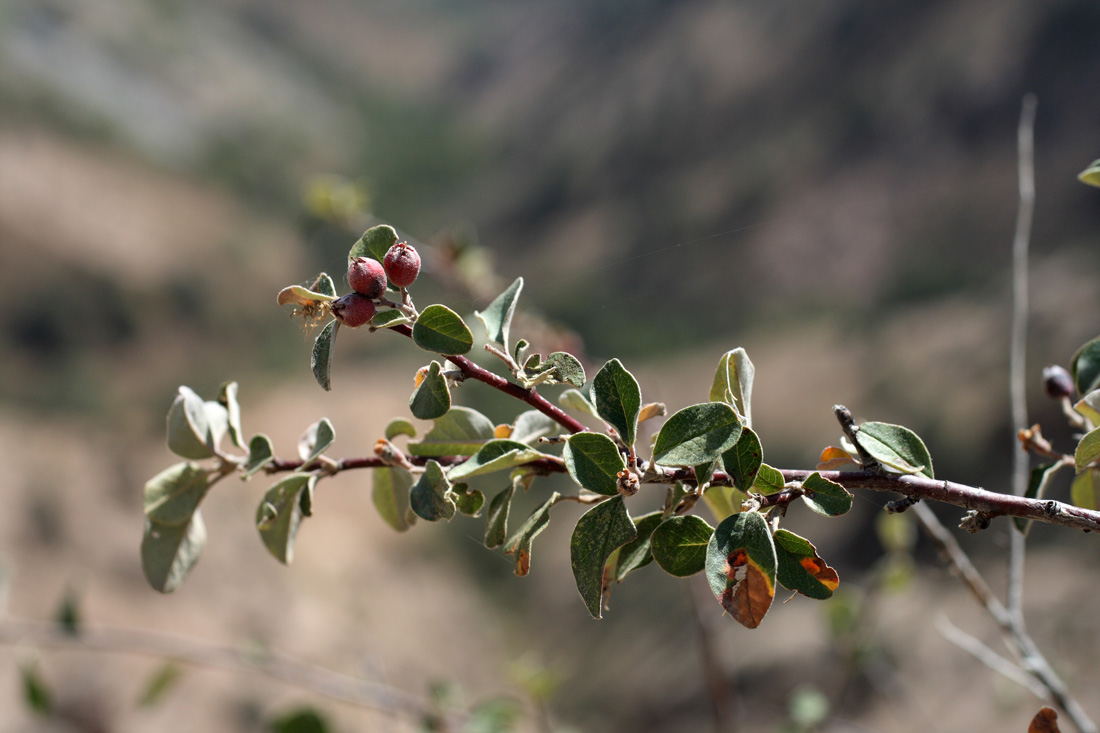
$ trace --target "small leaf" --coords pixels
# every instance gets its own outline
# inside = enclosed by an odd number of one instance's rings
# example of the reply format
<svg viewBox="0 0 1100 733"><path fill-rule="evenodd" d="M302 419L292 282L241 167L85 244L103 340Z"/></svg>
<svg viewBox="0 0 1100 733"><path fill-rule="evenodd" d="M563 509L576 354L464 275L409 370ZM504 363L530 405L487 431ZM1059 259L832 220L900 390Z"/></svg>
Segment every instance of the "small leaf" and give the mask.
<svg viewBox="0 0 1100 733"><path fill-rule="evenodd" d="M747 491L753 486L761 466L763 453L759 438L751 428L745 427L742 431L734 447L722 454L722 463L724 470L730 477L736 487L743 491Z"/></svg>
<svg viewBox="0 0 1100 733"><path fill-rule="evenodd" d="M209 431L207 437L207 443L214 450L218 449L229 428L227 407L216 401L205 401L204 405Z"/></svg>
<svg viewBox="0 0 1100 733"><path fill-rule="evenodd" d="M558 423L538 410L531 410L521 413L516 419L513 428L509 436L511 440L531 445L535 444L539 438L559 434L562 429Z"/></svg>
<svg viewBox="0 0 1100 733"><path fill-rule="evenodd" d="M413 327L413 340L421 349L445 355L459 355L469 352L473 343L473 337L468 327L456 313L445 306L436 304L429 306L422 311Z"/></svg>
<svg viewBox="0 0 1100 733"><path fill-rule="evenodd" d="M155 706L174 688L177 682L182 675L182 671L179 665L171 660L161 665L149 679L138 701L138 706L147 708Z"/></svg>
<svg viewBox="0 0 1100 733"><path fill-rule="evenodd" d="M298 444L298 452L304 466L318 458L334 441L334 429L328 418L323 418L309 426L299 439Z"/></svg>
<svg viewBox="0 0 1100 733"><path fill-rule="evenodd" d="M479 490L470 490L466 483L460 483L453 486L453 495L457 510L466 516L477 517L484 504L485 498L483 493Z"/></svg>
<svg viewBox="0 0 1100 733"><path fill-rule="evenodd" d="M170 450L181 457L193 459L204 459L214 455L212 435L204 402L194 391L185 386L180 386L177 395L170 408L167 418L167 443Z"/></svg>
<svg viewBox="0 0 1100 733"><path fill-rule="evenodd" d="M418 419L436 419L445 415L451 408L451 398L446 378L442 376L439 362L432 360L426 377L416 388L410 398L409 403L411 413Z"/></svg>
<svg viewBox="0 0 1100 733"><path fill-rule="evenodd" d="M401 325L405 325L411 322L411 318L401 311L397 309L390 309L377 312L372 318L370 324L372 328L391 328Z"/></svg>
<svg viewBox="0 0 1100 733"><path fill-rule="evenodd" d="M637 537L620 548L614 576L616 581L621 582L632 572L640 569L653 562L653 555L651 549L651 536L653 532L664 520L663 512L656 511L634 519Z"/></svg>
<svg viewBox="0 0 1100 733"><path fill-rule="evenodd" d="M407 446L409 453L419 456L426 456L471 455L475 453L488 441L494 438L494 424L480 412L467 407L455 406L443 415L434 420L434 425L421 442L411 443Z"/></svg>
<svg viewBox="0 0 1100 733"><path fill-rule="evenodd" d="M635 526L628 513L622 496L616 496L596 505L582 516L573 531L570 544L571 554L571 564L577 587L591 615L597 619L602 618L602 605L604 570L608 559L617 548L636 538L637 533Z"/></svg>
<svg viewBox="0 0 1100 733"><path fill-rule="evenodd" d="M748 498L746 493L730 486L712 486L707 488L703 494L703 499L714 516L716 521L720 522L729 516L740 512L743 502Z"/></svg>
<svg viewBox="0 0 1100 733"><path fill-rule="evenodd" d="M802 482L802 487L805 493L802 498L813 511L826 516L839 516L850 510L853 502L853 495L839 484L824 478L815 471Z"/></svg>
<svg viewBox="0 0 1100 733"><path fill-rule="evenodd" d="M510 469L548 456L524 444L509 440L493 440L486 443L472 456L464 462L449 469L448 476L453 482L488 473Z"/></svg>
<svg viewBox="0 0 1100 733"><path fill-rule="evenodd" d="M336 335L340 325L338 321L333 319L325 326L316 338L311 355L311 368L314 376L319 385L326 391L331 391L331 381L332 359Z"/></svg>
<svg viewBox="0 0 1100 733"><path fill-rule="evenodd" d="M232 442L239 448L244 449L243 436L241 429L241 414L238 399L238 385L235 381L222 384L219 393L219 403L223 405L227 412L228 431Z"/></svg>
<svg viewBox="0 0 1100 733"><path fill-rule="evenodd" d="M861 468L857 458L840 447L830 446L825 448L822 452L818 463L815 467L818 471L825 470L839 470L855 468Z"/></svg>
<svg viewBox="0 0 1100 733"><path fill-rule="evenodd" d="M593 417L600 418L593 403L586 397L584 393L576 389L567 389L558 398L558 402L563 407L581 413L590 415Z"/></svg>
<svg viewBox="0 0 1100 733"><path fill-rule="evenodd" d="M706 562L706 574L712 591L723 607L740 623L749 628L757 628L771 605L775 593L776 555L772 538L765 519L759 512L743 512L728 518L718 525L708 544Z"/></svg>
<svg viewBox="0 0 1100 733"><path fill-rule="evenodd" d="M402 434L411 437L415 437L417 433L415 426L408 420L401 418L395 418L390 420L385 429L384 434L385 438L391 441Z"/></svg>
<svg viewBox="0 0 1100 733"><path fill-rule="evenodd" d="M912 431L902 426L878 422L868 422L861 424L855 438L858 444L877 461L884 466L906 474L919 473L934 479L931 457L923 441Z"/></svg>
<svg viewBox="0 0 1100 733"><path fill-rule="evenodd" d="M336 294L335 284L331 277L326 273L322 271L315 280L310 289L317 293L335 298Z"/></svg>
<svg viewBox="0 0 1100 733"><path fill-rule="evenodd" d="M762 463L757 472L757 475L751 489L752 492L764 495L768 495L776 493L785 489L785 482L781 472L768 464Z"/></svg>
<svg viewBox="0 0 1100 733"><path fill-rule="evenodd" d="M192 462L182 462L169 467L145 483L143 498L144 513L152 521L162 525L182 526L187 523L212 484L211 472Z"/></svg>
<svg viewBox="0 0 1100 733"><path fill-rule="evenodd" d="M310 484L315 484L318 479L316 475L304 473L293 473L281 479L269 488L257 509L256 524L264 544L272 555L282 563L289 565L293 558L293 545L302 519L301 504L301 496Z"/></svg>
<svg viewBox="0 0 1100 733"><path fill-rule="evenodd" d="M378 225L366 230L362 236L350 249L348 255L348 261L349 265L360 257L368 257L382 262L386 253L398 240L398 236L394 228L388 225Z"/></svg>
<svg viewBox="0 0 1100 733"><path fill-rule="evenodd" d="M263 434L257 434L250 439L249 446L249 456L242 472L242 478L246 478L258 472L274 460L274 452L273 445L269 437Z"/></svg>
<svg viewBox="0 0 1100 733"><path fill-rule="evenodd" d="M1060 728L1057 722L1058 718L1057 711L1045 705L1033 718L1029 724L1028 733L1060 733ZM1100 186L1100 173L1095 181L1085 181L1092 184Z"/></svg>
<svg viewBox="0 0 1100 733"><path fill-rule="evenodd" d="M425 470L410 492L410 505L415 514L428 521L449 520L454 516L456 509L455 502L450 488L450 484L440 464L434 460L429 460L425 466Z"/></svg>
<svg viewBox="0 0 1100 733"><path fill-rule="evenodd" d="M525 576L530 572L532 543L535 537L544 530L550 519L550 510L561 495L557 492L553 492L551 496L535 510L505 543L505 553L515 557L515 575L520 576Z"/></svg>
<svg viewBox="0 0 1100 733"><path fill-rule="evenodd" d="M1100 507L1100 501L1098 501L1098 493L1100 493L1100 471L1093 469L1089 469L1078 474L1074 479L1071 485L1071 502L1076 506L1084 509L1095 510Z"/></svg>
<svg viewBox="0 0 1100 733"><path fill-rule="evenodd" d="M708 398L713 402L726 402L734 407L742 418L745 426L751 426L751 395L754 378L754 366L743 348L739 347L725 353L720 359Z"/></svg>
<svg viewBox="0 0 1100 733"><path fill-rule="evenodd" d="M518 277L506 290L494 299L484 311L475 311L475 316L484 324L489 341L501 345L506 353L509 349L508 343L511 323L519 295L523 287L524 282L522 277Z"/></svg>
<svg viewBox="0 0 1100 733"><path fill-rule="evenodd" d="M839 584L839 578L835 570L826 564L818 555L813 545L807 540L784 529L778 529L774 535L775 549L777 557L777 579L784 587L815 599L828 599Z"/></svg>
<svg viewBox="0 0 1100 733"><path fill-rule="evenodd" d="M1093 390L1087 394L1073 406L1076 411L1085 417L1095 425L1100 423L1100 390Z"/></svg>
<svg viewBox="0 0 1100 733"><path fill-rule="evenodd" d="M1051 480L1065 464L1060 462L1041 464L1031 468L1029 475L1029 482L1024 494L1026 498L1042 498L1045 494ZM1032 520L1019 517L1013 517L1014 524L1017 530L1026 535L1029 531Z"/></svg>
<svg viewBox="0 0 1100 733"><path fill-rule="evenodd" d="M1078 175L1080 181L1088 185L1100 187L1100 160L1096 160Z"/></svg>
<svg viewBox="0 0 1100 733"><path fill-rule="evenodd" d="M737 414L731 406L721 402L708 402L683 408L671 416L663 425L657 435L653 450L654 462L670 466L693 466L717 460L723 453L733 447L737 442L743 428Z"/></svg>
<svg viewBox="0 0 1100 733"><path fill-rule="evenodd" d="M185 524L176 526L162 525L146 520L141 549L143 571L151 587L163 593L169 593L175 590L182 582L200 556L206 542L206 532L200 511L196 510Z"/></svg>
<svg viewBox="0 0 1100 733"><path fill-rule="evenodd" d="M400 533L406 531L409 527L406 517L409 506L410 491L414 483L412 474L404 468L384 466L372 469L372 502L382 519L391 527Z"/></svg>
<svg viewBox="0 0 1100 733"><path fill-rule="evenodd" d="M567 352L552 352L541 365L541 369L553 368L554 374L552 382L570 384L577 388L584 387L586 377L583 366L577 358Z"/></svg>
<svg viewBox="0 0 1100 733"><path fill-rule="evenodd" d="M599 417L615 428L625 445L633 446L636 436L638 416L641 404L641 392L635 377L621 365L618 359L612 359L603 366L594 378L592 384L595 407Z"/></svg>
<svg viewBox="0 0 1100 733"><path fill-rule="evenodd" d="M53 697L41 675L36 664L30 663L20 664L20 672L22 684L24 701L29 709L38 715L47 716L51 714L53 709Z"/></svg>
<svg viewBox="0 0 1100 733"><path fill-rule="evenodd" d="M653 533L651 540L653 557L659 566L668 573L677 577L687 577L703 570L706 564L707 548L714 529L701 518L693 515L671 517L661 524Z"/></svg>
<svg viewBox="0 0 1100 733"><path fill-rule="evenodd" d="M577 484L596 493L611 496L618 494L617 474L625 469L626 465L615 443L604 434L592 432L582 432L570 436L564 449L562 458L570 475Z"/></svg>
<svg viewBox="0 0 1100 733"><path fill-rule="evenodd" d="M277 304L280 306L290 304L297 306L309 306L314 305L319 302L330 302L336 299L335 294L319 292L298 285L294 285L282 289L277 295Z"/></svg>
<svg viewBox="0 0 1100 733"><path fill-rule="evenodd" d="M1096 428L1082 437L1075 450L1075 462L1077 471L1080 472L1092 464L1100 458L1100 428Z"/></svg>
<svg viewBox="0 0 1100 733"><path fill-rule="evenodd" d="M484 542L485 547L492 549L498 547L504 543L507 533L507 525L511 502L515 489L514 482L499 493L491 500L488 512Z"/></svg>
<svg viewBox="0 0 1100 733"><path fill-rule="evenodd" d="M267 729L272 733L330 733L333 729L327 719L319 712L311 708L303 708L286 714L272 721Z"/></svg>

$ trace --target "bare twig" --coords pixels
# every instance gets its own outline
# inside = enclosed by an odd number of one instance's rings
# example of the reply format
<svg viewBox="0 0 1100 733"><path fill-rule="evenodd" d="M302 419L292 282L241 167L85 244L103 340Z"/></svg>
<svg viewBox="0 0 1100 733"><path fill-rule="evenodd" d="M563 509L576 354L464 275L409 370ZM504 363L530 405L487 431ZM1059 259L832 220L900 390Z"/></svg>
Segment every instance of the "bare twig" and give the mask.
<svg viewBox="0 0 1100 733"><path fill-rule="evenodd" d="M940 615L936 621L936 628L945 639L969 653L992 670L1024 687L1041 700L1053 702L1049 690L1022 670L1015 661L1008 659L997 653L975 637L963 631L950 622L946 616Z"/></svg>

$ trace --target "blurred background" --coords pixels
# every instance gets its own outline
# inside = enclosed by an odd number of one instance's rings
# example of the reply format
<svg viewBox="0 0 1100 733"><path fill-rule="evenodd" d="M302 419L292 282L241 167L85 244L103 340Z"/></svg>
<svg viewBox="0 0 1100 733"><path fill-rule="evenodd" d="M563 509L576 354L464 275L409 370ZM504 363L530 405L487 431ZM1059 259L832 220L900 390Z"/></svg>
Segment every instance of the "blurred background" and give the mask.
<svg viewBox="0 0 1100 733"><path fill-rule="evenodd" d="M808 468L839 435L830 407L843 402L859 417L909 425L929 443L938 476L1007 491L1012 440L1007 388L1011 242L1016 211L1016 130L1022 94L1038 95L1029 364L1032 418L1066 448L1070 433L1039 389L1038 372L1100 332L1100 196L1075 178L1100 152L1100 6L1086 0L743 2L347 0L6 0L0 7L0 444L4 475L0 552L9 616L51 620L63 598L75 599L83 624L173 633L226 645L256 644L422 695L442 684L467 703L505 694L548 709L524 721L532 730L707 731L710 719L700 638L726 681L738 730L1024 730L1040 703L943 639L934 626L939 614L993 646L999 636L927 546L908 544L906 526L876 524L887 496L861 495L852 516L829 522L795 510L787 523L808 535L843 580L835 600L779 603L755 632L724 618L699 584L645 569L615 589L603 621L591 621L574 588L566 546L574 517L566 505L537 542L531 576L514 578L510 559L481 547L482 519L393 533L370 506L369 477L352 472L323 483L289 569L266 554L252 522L266 480L220 483L202 507L210 536L203 559L177 593L163 597L147 587L139 562L142 484L173 460L163 443L164 416L180 383L212 399L222 381L240 381L245 433L266 432L287 458L306 425L328 416L337 428L333 456L366 455L391 416L406 416L413 371L425 361L404 339L346 331L337 346L333 393L320 391L309 372L310 337L273 302L278 289L328 270L341 283L347 249L369 223L389 222L425 252L429 272L414 294L421 308L437 298L468 315L520 274L527 280L514 333L545 353L565 345L582 355L590 374L613 355L640 379L644 399L666 401L670 411L705 399L720 354L744 345L757 366L754 417L769 464ZM138 704L157 659L0 646L0 730L85 731L259 730L298 705L318 708L337 730L417 730L415 721L396 720L255 675L189 668L156 705ZM1031 532L1027 607L1033 635L1094 717L1099 717L1094 539L1040 526ZM995 588L1002 589L1008 527L1002 521L967 545ZM24 701L20 669L33 669L52 694L52 714L35 714ZM504 423L514 409L471 384L457 398ZM514 513L556 486L543 482Z"/></svg>

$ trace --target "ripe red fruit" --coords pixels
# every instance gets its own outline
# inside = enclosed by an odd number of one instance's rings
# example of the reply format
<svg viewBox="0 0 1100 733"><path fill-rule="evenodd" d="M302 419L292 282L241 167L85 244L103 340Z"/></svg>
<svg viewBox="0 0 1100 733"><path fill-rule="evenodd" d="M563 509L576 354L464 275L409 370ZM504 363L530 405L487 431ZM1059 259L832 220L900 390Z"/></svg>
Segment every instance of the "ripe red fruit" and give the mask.
<svg viewBox="0 0 1100 733"><path fill-rule="evenodd" d="M358 293L351 293L332 302L331 309L334 316L344 325L352 327L359 327L369 322L373 317L376 310L374 302L369 298Z"/></svg>
<svg viewBox="0 0 1100 733"><path fill-rule="evenodd" d="M386 274L381 263L371 258L365 257L359 257L349 265L347 276L349 284L354 291L369 298L378 298L384 293L386 286Z"/></svg>
<svg viewBox="0 0 1100 733"><path fill-rule="evenodd" d="M420 270L421 263L420 256L413 247L404 242L398 242L391 247L384 257L383 262L386 273L393 284L402 288L407 287L415 281Z"/></svg>

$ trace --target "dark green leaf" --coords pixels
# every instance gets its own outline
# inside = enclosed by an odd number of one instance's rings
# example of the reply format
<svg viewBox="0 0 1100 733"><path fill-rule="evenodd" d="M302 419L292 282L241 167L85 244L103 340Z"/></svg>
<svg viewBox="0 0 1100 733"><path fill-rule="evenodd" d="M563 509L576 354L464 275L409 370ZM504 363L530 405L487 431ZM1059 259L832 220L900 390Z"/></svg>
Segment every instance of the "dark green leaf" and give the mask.
<svg viewBox="0 0 1100 733"><path fill-rule="evenodd" d="M503 544L507 535L507 525L511 502L515 489L514 482L499 493L491 500L488 512L484 542L485 547L492 549Z"/></svg>
<svg viewBox="0 0 1100 733"><path fill-rule="evenodd" d="M622 366L618 359L612 359L603 366L594 378L592 384L595 407L599 416L618 431L620 437L626 446L633 446L636 436L638 415L641 404L641 391L634 376Z"/></svg>
<svg viewBox="0 0 1100 733"><path fill-rule="evenodd" d="M802 498L815 512L828 516L836 516L844 514L852 508L853 496L842 486L832 481L823 478L818 472L814 472L802 482L802 487L805 493Z"/></svg>
<svg viewBox="0 0 1100 733"><path fill-rule="evenodd" d="M768 464L762 463L758 469L756 478L750 491L764 495L769 495L784 490L785 486L785 482L781 472Z"/></svg>
<svg viewBox="0 0 1100 733"><path fill-rule="evenodd" d="M695 476L697 485L700 490L707 486L713 481L714 473L718 468L720 459L716 459L693 467L693 472Z"/></svg>
<svg viewBox="0 0 1100 733"><path fill-rule="evenodd" d="M336 335L340 325L338 321L334 319L329 322L322 330L316 339L311 353L311 368L314 376L319 385L326 391L331 391L331 382L332 360Z"/></svg>
<svg viewBox="0 0 1100 733"><path fill-rule="evenodd" d="M723 454L722 459L724 470L730 477L737 488L746 491L750 490L756 480L760 468L762 464L762 447L758 437L751 428L745 427L734 447Z"/></svg>
<svg viewBox="0 0 1100 733"><path fill-rule="evenodd" d="M228 430L232 443L239 448L244 448L243 435L241 428L241 416L238 398L238 384L234 382L228 382L221 385L219 393L219 402L227 411Z"/></svg>
<svg viewBox="0 0 1100 733"><path fill-rule="evenodd" d="M454 406L445 414L435 419L433 428L425 436L422 442L408 444L409 453L419 456L473 455L488 441L494 439L494 425L486 416L468 407Z"/></svg>
<svg viewBox="0 0 1100 733"><path fill-rule="evenodd" d="M510 439L519 442L531 445L535 444L539 438L558 434L562 431L562 427L550 417L536 410L528 410L517 416Z"/></svg>
<svg viewBox="0 0 1100 733"><path fill-rule="evenodd" d="M1071 359L1071 374L1079 394L1083 395L1100 388L1100 336L1088 342L1079 349Z"/></svg>
<svg viewBox="0 0 1100 733"><path fill-rule="evenodd" d="M389 328L410 323L411 319L399 309L390 309L377 312L373 317L370 324L373 329Z"/></svg>
<svg viewBox="0 0 1100 733"><path fill-rule="evenodd" d="M303 708L284 715L272 721L269 727L270 733L329 733L333 729L326 718L312 708Z"/></svg>
<svg viewBox="0 0 1100 733"><path fill-rule="evenodd" d="M257 509L256 524L264 544L272 555L281 562L289 565L293 558L293 545L302 519L301 504L301 496L309 485L317 481L317 475L302 473L293 473L281 479L269 488Z"/></svg>
<svg viewBox="0 0 1100 733"><path fill-rule="evenodd" d="M242 477L243 479L256 473L273 461L274 455L273 445L269 437L263 434L257 434L249 441L249 457L243 468Z"/></svg>
<svg viewBox="0 0 1100 733"><path fill-rule="evenodd" d="M902 426L878 422L868 422L860 425L856 437L857 442L877 461L884 466L902 473L919 473L934 479L931 457L923 441L912 431Z"/></svg>
<svg viewBox="0 0 1100 733"><path fill-rule="evenodd" d="M505 543L505 553L515 556L515 575L524 576L528 574L530 569L532 544L535 537L544 530L550 519L550 510L557 501L560 495L557 491L553 493L547 500L535 510Z"/></svg>
<svg viewBox="0 0 1100 733"><path fill-rule="evenodd" d="M708 544L706 560L706 575L712 591L723 607L736 621L749 628L757 628L770 607L774 596L777 559L770 531L764 518L759 512L743 512L728 518L719 524Z"/></svg>
<svg viewBox="0 0 1100 733"><path fill-rule="evenodd" d="M506 353L509 349L508 343L509 339L510 327L516 306L516 302L523 287L523 278L519 277L483 311L475 311L475 316L484 324L489 342L500 344Z"/></svg>
<svg viewBox="0 0 1100 733"><path fill-rule="evenodd" d="M563 451L563 459L570 475L576 483L589 490L600 494L612 496L618 493L617 473L625 469L626 465L615 443L605 435L593 432L582 432L570 436Z"/></svg>
<svg viewBox="0 0 1100 733"><path fill-rule="evenodd" d="M663 512L657 511L639 517L634 520L637 534L636 538L621 547L619 551L617 564L615 570L615 579L620 582L630 573L651 563L653 559L651 548L651 536L653 532L664 520Z"/></svg>
<svg viewBox="0 0 1100 733"><path fill-rule="evenodd" d="M445 355L459 355L469 352L473 343L473 337L468 327L456 313L444 305L429 305L420 315L413 327L413 340L421 349Z"/></svg>
<svg viewBox="0 0 1100 733"><path fill-rule="evenodd" d="M651 539L653 557L661 568L675 577L687 577L703 570L706 562L707 547L714 530L700 517L692 515L670 517L656 528Z"/></svg>
<svg viewBox="0 0 1100 733"><path fill-rule="evenodd" d="M510 440L491 440L485 444L468 460L449 469L448 477L454 481L488 473L510 469L548 456L522 443Z"/></svg>
<svg viewBox="0 0 1100 733"><path fill-rule="evenodd" d="M457 510L466 516L477 517L484 504L484 494L478 490L470 490L466 483L460 483L454 485L452 489Z"/></svg>
<svg viewBox="0 0 1100 733"><path fill-rule="evenodd" d="M53 709L52 694L40 674L36 664L28 663L20 665L20 667L24 702L30 710L39 715L46 716L50 715Z"/></svg>
<svg viewBox="0 0 1100 733"><path fill-rule="evenodd" d="M1095 510L1100 508L1100 495L1100 471L1093 469L1088 469L1078 474L1074 479L1071 485L1071 502L1076 506L1084 509Z"/></svg>
<svg viewBox="0 0 1100 733"><path fill-rule="evenodd" d="M143 571L151 587L163 593L172 592L180 585L201 554L206 540L206 532L200 511L196 510L187 523L177 526L162 525L146 520L141 549Z"/></svg>
<svg viewBox="0 0 1100 733"><path fill-rule="evenodd" d="M307 465L319 457L334 441L334 429L330 421L326 417L309 426L300 437L298 443L298 454L303 461L303 465Z"/></svg>
<svg viewBox="0 0 1100 733"><path fill-rule="evenodd" d="M747 498L747 494L735 488L727 486L710 486L703 494L703 499L714 516L716 521L720 522L729 516L740 512L742 504Z"/></svg>
<svg viewBox="0 0 1100 733"><path fill-rule="evenodd" d="M394 228L388 225L379 225L366 230L362 236L351 248L348 254L348 261L349 265L359 257L368 257L382 262L386 253L398 240L398 236Z"/></svg>
<svg viewBox="0 0 1100 733"><path fill-rule="evenodd" d="M1082 437L1075 450L1075 462L1077 471L1081 471L1092 464L1100 458L1100 427L1089 432Z"/></svg>
<svg viewBox="0 0 1100 733"><path fill-rule="evenodd" d="M670 466L693 466L717 460L723 453L735 445L742 431L742 426L736 412L730 405L720 402L708 402L683 408L675 413L666 421L657 435L653 450L654 462Z"/></svg>
<svg viewBox="0 0 1100 733"><path fill-rule="evenodd" d="M321 294L335 298L337 293L333 279L326 273L322 272L318 276L310 288L310 290Z"/></svg>
<svg viewBox="0 0 1100 733"><path fill-rule="evenodd" d="M825 599L830 597L839 584L839 579L834 569L827 565L818 555L813 545L807 540L784 529L779 529L774 533L775 548L777 559L777 579L784 587L815 599Z"/></svg>
<svg viewBox="0 0 1100 733"><path fill-rule="evenodd" d="M429 460L425 466L425 470L410 492L410 504L415 514L428 521L449 520L454 516L456 509L454 498L450 488L450 484L440 464L434 460Z"/></svg>
<svg viewBox="0 0 1100 733"><path fill-rule="evenodd" d="M552 352L541 365L542 369L552 368L554 372L554 381L560 383L567 383L579 388L585 384L586 377L583 365L575 357L567 352Z"/></svg>
<svg viewBox="0 0 1100 733"><path fill-rule="evenodd" d="M372 469L372 502L382 519L396 531L401 532L407 530L409 526L406 520L406 514L409 508L409 497L413 482L412 474L404 468L387 466Z"/></svg>
<svg viewBox="0 0 1100 733"><path fill-rule="evenodd" d="M140 707L152 707L161 701L175 686L182 674L182 670L178 664L172 661L168 661L161 665L149 679L138 701Z"/></svg>
<svg viewBox="0 0 1100 733"><path fill-rule="evenodd" d="M421 382L415 389L409 400L410 410L414 417L421 419L436 419L444 416L451 408L451 398L446 378L442 376L440 363L432 360L427 374Z"/></svg>
<svg viewBox="0 0 1100 733"><path fill-rule="evenodd" d="M622 496L616 496L596 505L582 516L575 527L571 540L571 564L577 587L591 615L598 619L602 617L602 601L605 567L608 559L615 550L637 536L636 528L628 513Z"/></svg>
<svg viewBox="0 0 1100 733"><path fill-rule="evenodd" d="M164 525L181 526L187 523L211 486L211 472L192 462L182 462L169 467L145 483L143 502L145 515L153 522Z"/></svg>
<svg viewBox="0 0 1100 733"><path fill-rule="evenodd" d="M212 435L206 408L202 398L186 386L181 386L167 416L167 436L168 448L174 453L184 458L203 459L214 455Z"/></svg>
<svg viewBox="0 0 1100 733"><path fill-rule="evenodd" d="M1025 498L1042 498L1045 494L1051 480L1065 464L1058 462L1037 465L1031 468L1029 475L1029 482L1025 494ZM1026 535L1029 531L1032 520L1019 517L1013 517L1014 524L1017 530Z"/></svg>
<svg viewBox="0 0 1100 733"><path fill-rule="evenodd" d="M739 347L723 354L716 370L709 396L711 402L725 402L733 406L744 420L745 426L751 426L751 395L754 378L754 366L743 348Z"/></svg>

